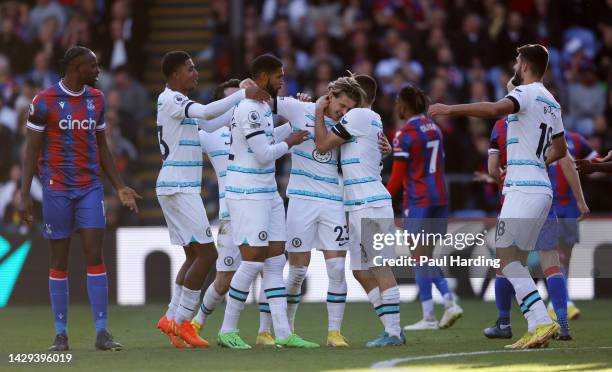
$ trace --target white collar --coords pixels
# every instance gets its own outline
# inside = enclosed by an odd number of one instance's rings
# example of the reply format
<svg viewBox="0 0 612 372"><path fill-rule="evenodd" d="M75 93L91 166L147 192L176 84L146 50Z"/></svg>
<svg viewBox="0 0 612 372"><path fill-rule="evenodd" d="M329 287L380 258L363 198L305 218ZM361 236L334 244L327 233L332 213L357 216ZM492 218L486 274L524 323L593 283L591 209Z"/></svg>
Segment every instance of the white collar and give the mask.
<svg viewBox="0 0 612 372"><path fill-rule="evenodd" d="M69 89L63 84L63 80L60 80L59 83L60 89L61 89L67 94L71 96L78 96L82 95L85 91L85 86L83 86L82 90L79 92L74 92Z"/></svg>

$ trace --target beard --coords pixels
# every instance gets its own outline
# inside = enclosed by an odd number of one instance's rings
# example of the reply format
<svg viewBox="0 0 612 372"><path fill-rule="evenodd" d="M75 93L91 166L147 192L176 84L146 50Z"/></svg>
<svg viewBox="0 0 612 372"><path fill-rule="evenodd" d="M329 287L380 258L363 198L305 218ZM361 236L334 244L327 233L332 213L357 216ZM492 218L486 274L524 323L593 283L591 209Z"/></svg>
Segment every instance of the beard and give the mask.
<svg viewBox="0 0 612 372"><path fill-rule="evenodd" d="M514 87L522 85L523 81L523 77L522 77L519 69L518 71L516 71L512 79L511 78L511 83Z"/></svg>
<svg viewBox="0 0 612 372"><path fill-rule="evenodd" d="M278 95L278 93L279 89L277 89L271 85L269 81L268 82L265 88L265 91L269 93L272 98L275 99Z"/></svg>

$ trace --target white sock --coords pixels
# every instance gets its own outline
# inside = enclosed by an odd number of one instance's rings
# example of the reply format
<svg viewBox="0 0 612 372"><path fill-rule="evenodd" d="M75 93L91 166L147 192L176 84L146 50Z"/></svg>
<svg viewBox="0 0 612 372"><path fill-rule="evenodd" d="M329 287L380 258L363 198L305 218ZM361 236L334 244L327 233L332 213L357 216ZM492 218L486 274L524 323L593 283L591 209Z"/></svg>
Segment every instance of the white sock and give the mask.
<svg viewBox="0 0 612 372"><path fill-rule="evenodd" d="M259 333L266 332L271 332L271 314L269 305L265 295L264 289L262 284L259 292L258 305L260 318Z"/></svg>
<svg viewBox="0 0 612 372"><path fill-rule="evenodd" d="M398 287L394 286L383 291L381 295L382 301L382 306L380 309L379 315L384 325L386 332L391 336L399 336L401 332L400 319L400 293Z"/></svg>
<svg viewBox="0 0 612 372"><path fill-rule="evenodd" d="M291 330L294 330L294 325L297 309L301 300L301 290L304 279L305 279L308 267L306 266L296 266L290 265L286 282L287 298L287 315Z"/></svg>
<svg viewBox="0 0 612 372"><path fill-rule="evenodd" d="M435 305L433 299L431 299L421 302L421 303L423 315L423 319L427 320L428 321L432 321L436 320L436 318L434 306Z"/></svg>
<svg viewBox="0 0 612 372"><path fill-rule="evenodd" d="M367 295L369 300L373 306L377 316L379 316L377 312L382 303L382 300L380 295L380 291L378 287L376 287L370 291ZM382 318L381 321L382 323ZM384 322L383 325L384 327Z"/></svg>
<svg viewBox="0 0 612 372"><path fill-rule="evenodd" d="M345 257L334 257L326 260L326 267L329 280L327 298L328 324L328 331L340 331L342 323L346 303L347 289L347 285L345 275Z"/></svg>
<svg viewBox="0 0 612 372"><path fill-rule="evenodd" d="M197 322L202 325L206 324L206 321L209 315L214 311L218 304L222 302L224 296L220 295L215 288L215 283L213 282L207 289L204 295L203 300L200 306L197 314L194 319Z"/></svg>
<svg viewBox="0 0 612 372"><path fill-rule="evenodd" d="M223 323L220 332L224 333L236 331L240 314L244 307L245 302L252 284L256 277L262 270L264 265L262 262L242 261L232 279L230 285L229 294L225 311Z"/></svg>
<svg viewBox="0 0 612 372"><path fill-rule="evenodd" d="M455 304L454 299L454 298L451 292L449 292L444 295L443 294L444 308L447 309L451 307Z"/></svg>
<svg viewBox="0 0 612 372"><path fill-rule="evenodd" d="M193 290L183 286L180 302L175 312L175 320L176 324L180 324L187 320L191 320L194 312L198 306L200 300L200 296L201 290Z"/></svg>
<svg viewBox="0 0 612 372"><path fill-rule="evenodd" d="M528 331L533 332L538 325L547 324L552 322L549 316L535 284L528 270L517 261L513 261L505 266L502 271L504 275L513 285L515 292L516 298L525 317L528 323Z"/></svg>
<svg viewBox="0 0 612 372"><path fill-rule="evenodd" d="M179 304L183 286L175 283L174 285L174 289L166 314L166 316L168 320L172 320L174 319L175 311Z"/></svg>
<svg viewBox="0 0 612 372"><path fill-rule="evenodd" d="M273 257L267 258L264 263L263 273L263 286L270 308L275 335L278 338L284 339L292 334L287 316L287 293L283 277L283 269L286 262L285 256L281 254Z"/></svg>

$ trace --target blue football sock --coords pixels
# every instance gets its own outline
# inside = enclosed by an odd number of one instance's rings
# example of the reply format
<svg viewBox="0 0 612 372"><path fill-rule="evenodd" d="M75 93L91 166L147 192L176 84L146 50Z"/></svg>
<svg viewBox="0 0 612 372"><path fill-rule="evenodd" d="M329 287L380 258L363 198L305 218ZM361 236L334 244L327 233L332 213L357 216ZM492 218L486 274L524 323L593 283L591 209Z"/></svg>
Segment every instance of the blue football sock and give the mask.
<svg viewBox="0 0 612 372"><path fill-rule="evenodd" d="M550 297L555 313L557 317L557 321L562 327L566 329L568 328L567 315L567 291L565 281L560 271L557 273L547 277L547 282L548 290Z"/></svg>
<svg viewBox="0 0 612 372"><path fill-rule="evenodd" d="M566 296L569 303L570 299L568 289L568 268L562 265L560 268L562 274L565 282L566 294Z"/></svg>
<svg viewBox="0 0 612 372"><path fill-rule="evenodd" d="M55 326L56 334L67 334L68 305L69 297L68 279L67 274L68 272L51 269L49 271L49 290L52 310Z"/></svg>
<svg viewBox="0 0 612 372"><path fill-rule="evenodd" d="M419 289L419 298L421 302L423 302L432 299L432 279L428 272L428 267L419 265L415 267L415 280L417 285Z"/></svg>
<svg viewBox="0 0 612 372"><path fill-rule="evenodd" d="M512 302L512 298L514 294L514 290L512 285L510 281L506 278L502 276L497 276L495 280L495 300L498 311L498 324L503 325L510 325L510 314Z"/></svg>
<svg viewBox="0 0 612 372"><path fill-rule="evenodd" d="M443 297L449 296L450 292L447 281L443 274L439 266L429 267L430 271L430 275L433 282Z"/></svg>
<svg viewBox="0 0 612 372"><path fill-rule="evenodd" d="M95 324L96 332L99 333L107 329L108 303L108 282L106 270L104 264L93 266L88 266L87 271L87 288L91 306L92 313Z"/></svg>

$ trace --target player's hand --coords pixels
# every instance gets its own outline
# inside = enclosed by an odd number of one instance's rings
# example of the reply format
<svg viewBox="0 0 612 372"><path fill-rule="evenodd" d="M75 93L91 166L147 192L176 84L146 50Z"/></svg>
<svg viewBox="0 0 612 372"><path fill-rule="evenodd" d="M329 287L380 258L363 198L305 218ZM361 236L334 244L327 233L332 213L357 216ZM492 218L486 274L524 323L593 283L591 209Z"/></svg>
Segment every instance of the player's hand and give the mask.
<svg viewBox="0 0 612 372"><path fill-rule="evenodd" d="M428 116L431 117L439 115L449 115L450 113L450 107L449 105L441 104L437 103L430 106L429 107L428 112Z"/></svg>
<svg viewBox="0 0 612 372"><path fill-rule="evenodd" d="M590 209L589 208L584 200L577 202L577 206L580 212L580 216L578 217L578 221L582 220L585 216L586 214L590 213Z"/></svg>
<svg viewBox="0 0 612 372"><path fill-rule="evenodd" d="M378 136L378 142L379 150L381 153L383 158L384 158L391 154L393 150L393 149L386 136L383 132L380 132Z"/></svg>
<svg viewBox="0 0 612 372"><path fill-rule="evenodd" d="M255 100L262 102L266 102L271 100L271 98L270 94L256 86L254 87L250 87L245 89L245 94L246 98L252 99Z"/></svg>
<svg viewBox="0 0 612 372"><path fill-rule="evenodd" d="M308 136L309 132L305 130L300 130L302 131L292 132L285 140L285 141L288 145L290 149L292 146L300 144L308 139Z"/></svg>
<svg viewBox="0 0 612 372"><path fill-rule="evenodd" d="M306 93L301 92L296 95L296 99L302 102L310 102L312 101L312 97L310 95Z"/></svg>
<svg viewBox="0 0 612 372"><path fill-rule="evenodd" d="M244 89L252 87L257 87L256 83L250 78L246 78L239 83L239 88Z"/></svg>
<svg viewBox="0 0 612 372"><path fill-rule="evenodd" d="M327 95L319 97L315 103L315 109L317 113L322 113L326 110L330 103L329 97L330 96Z"/></svg>
<svg viewBox="0 0 612 372"><path fill-rule="evenodd" d="M474 182L485 183L489 183L496 184L497 182L494 177L485 172L475 171L473 174L473 180Z"/></svg>
<svg viewBox="0 0 612 372"><path fill-rule="evenodd" d="M610 150L606 156L602 158L598 158L594 159L594 161L601 162L607 162L611 160L612 160L612 150Z"/></svg>
<svg viewBox="0 0 612 372"><path fill-rule="evenodd" d="M137 204L135 199L142 199L142 196L138 195L131 187L123 186L118 191L118 196L123 206L128 208L135 213L139 212Z"/></svg>
<svg viewBox="0 0 612 372"><path fill-rule="evenodd" d="M579 173L586 174L590 174L594 172L594 170L592 164L590 160L582 159L578 159L580 160L575 160L576 168Z"/></svg>
<svg viewBox="0 0 612 372"><path fill-rule="evenodd" d="M33 203L30 195L28 193L27 195L21 194L16 194L20 196L20 200L16 200L19 206L19 212L22 222L29 226L31 226L33 222L33 212L32 214L33 207Z"/></svg>

